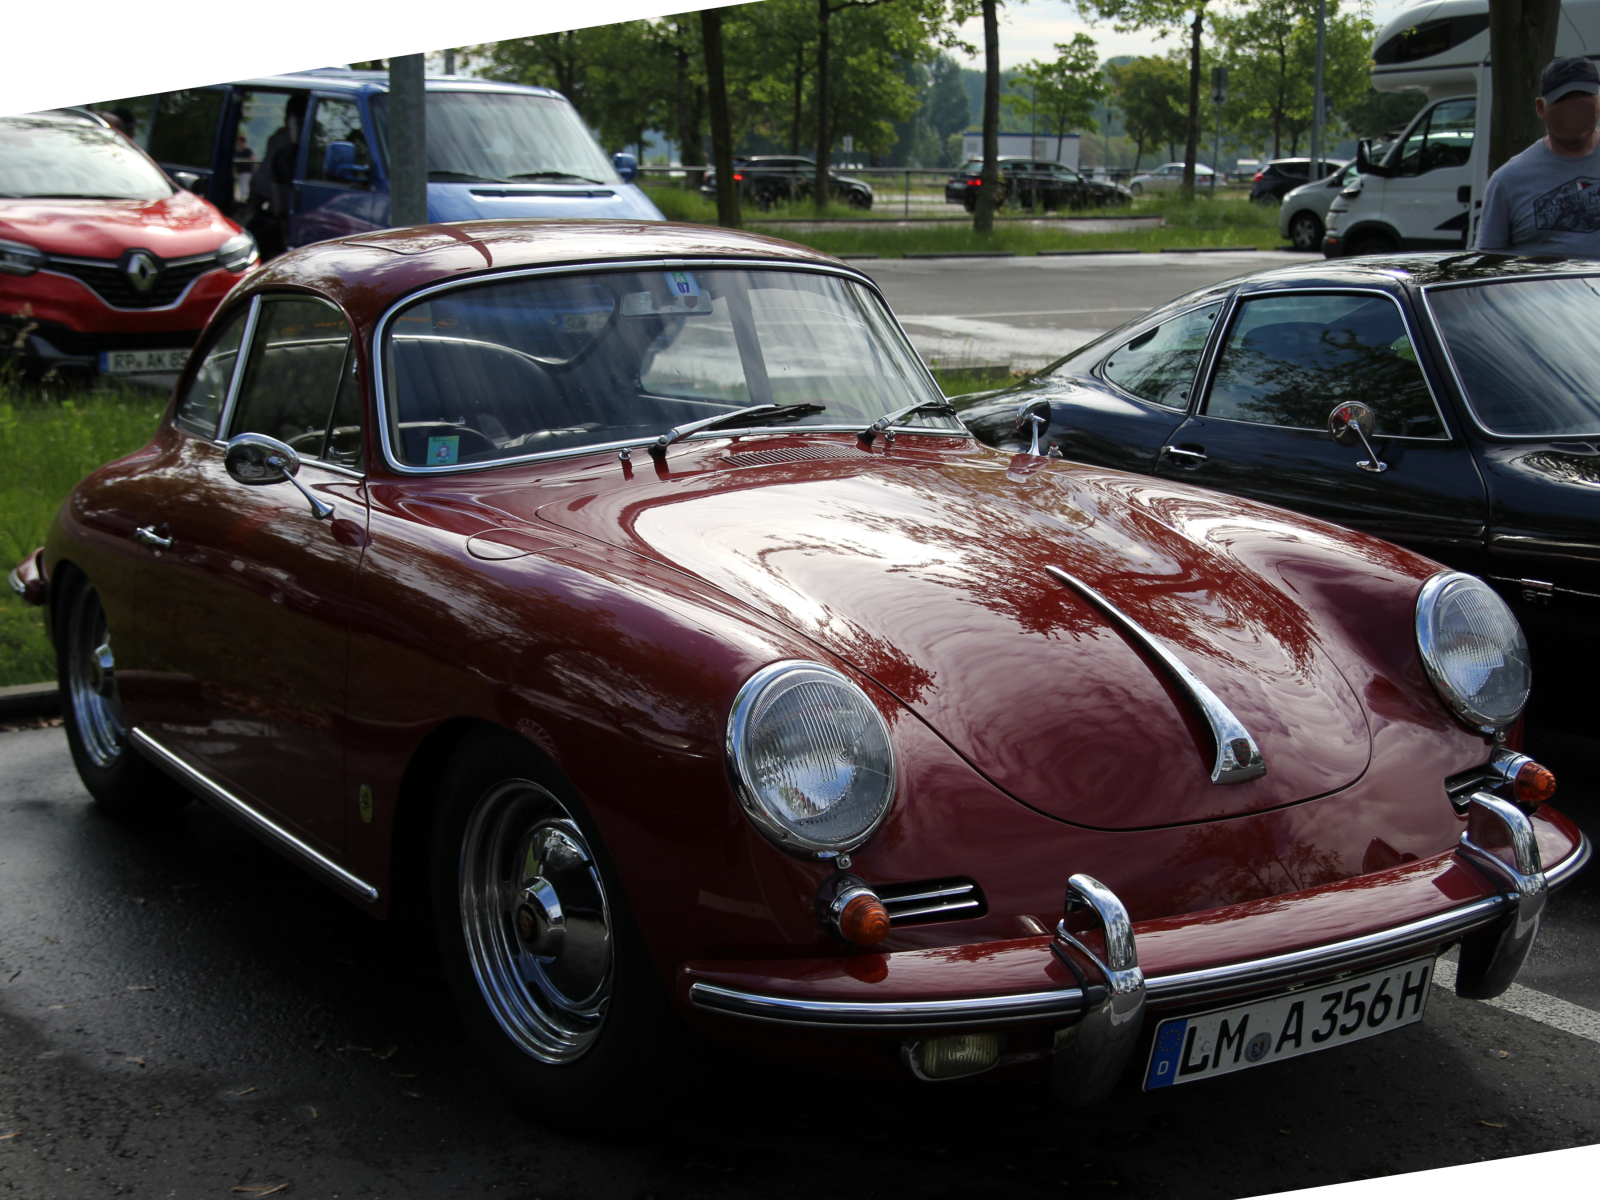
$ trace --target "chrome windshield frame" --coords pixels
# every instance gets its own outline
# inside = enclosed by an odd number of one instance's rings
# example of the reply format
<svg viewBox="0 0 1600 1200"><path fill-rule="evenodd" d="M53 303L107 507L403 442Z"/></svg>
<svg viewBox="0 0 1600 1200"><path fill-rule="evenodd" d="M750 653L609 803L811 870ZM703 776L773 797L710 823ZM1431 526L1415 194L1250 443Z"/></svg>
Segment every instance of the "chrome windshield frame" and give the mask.
<svg viewBox="0 0 1600 1200"><path fill-rule="evenodd" d="M469 473L531 463L556 461L637 449L651 444L658 434L491 460L487 462L416 467L399 461L391 441L389 415L391 405L385 361L385 342L400 311L427 297L488 282L551 275L583 275L691 268L733 269L747 271L787 271L834 276L863 286L883 306L883 312L936 395L944 396L942 388L912 343L881 290L870 278L845 266L778 259L750 259L726 256L676 257L581 262L481 272L440 281L408 293L387 308L374 327L371 359L378 439L386 468L397 475L420 477ZM684 442L760 434L859 432L860 420L837 424L797 426L791 423L706 431L690 435ZM966 439L973 436L962 423L959 429L895 425L895 432Z"/></svg>

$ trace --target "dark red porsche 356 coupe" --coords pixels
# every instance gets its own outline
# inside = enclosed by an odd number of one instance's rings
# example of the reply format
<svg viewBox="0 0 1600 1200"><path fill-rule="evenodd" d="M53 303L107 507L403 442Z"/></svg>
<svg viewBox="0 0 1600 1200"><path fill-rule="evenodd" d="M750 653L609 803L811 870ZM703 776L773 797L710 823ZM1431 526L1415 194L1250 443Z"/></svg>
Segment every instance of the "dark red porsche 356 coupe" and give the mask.
<svg viewBox="0 0 1600 1200"><path fill-rule="evenodd" d="M1518 624L1484 583L1372 538L1212 491L978 445L959 422L866 276L780 241L688 227L573 222L420 227L319 244L280 258L231 293L202 337L154 441L84 480L13 584L50 614L77 768L107 810L148 814L197 793L378 916L426 901L465 1023L544 1110L568 1117L604 1109L682 1028L829 1069L946 1080L982 1073L1046 1073L1065 1102L1096 1102L1128 1070L1156 1089L1380 1035L1421 1018L1440 950L1458 942L1457 993L1489 998L1509 986L1534 940L1549 890L1582 867L1590 846L1546 801L1555 780L1515 749L1530 679Z"/></svg>

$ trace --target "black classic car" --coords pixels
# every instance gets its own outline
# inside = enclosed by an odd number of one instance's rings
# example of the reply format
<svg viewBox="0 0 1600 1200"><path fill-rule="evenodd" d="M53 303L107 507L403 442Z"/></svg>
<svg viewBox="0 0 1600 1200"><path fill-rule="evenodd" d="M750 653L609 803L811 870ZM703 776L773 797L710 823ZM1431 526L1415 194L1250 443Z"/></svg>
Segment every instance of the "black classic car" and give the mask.
<svg viewBox="0 0 1600 1200"><path fill-rule="evenodd" d="M1492 581L1524 622L1534 654L1536 719L1565 726L1583 725L1592 706L1581 648L1594 646L1600 622L1600 348L1590 332L1600 318L1600 263L1476 254L1417 254L1325 262L1272 270L1191 293L1093 341L1010 389L977 397L962 415L976 435L994 445L1021 449L1037 436L1045 454L1218 488L1372 533Z"/></svg>
<svg viewBox="0 0 1600 1200"><path fill-rule="evenodd" d="M1005 156L998 159L1001 176L1001 203L1013 198L1023 208L1041 207L1046 211L1124 204L1131 203L1133 193L1120 185L1085 177L1072 168L1054 161ZM962 203L969 212L975 210L983 165L981 157L965 162L945 185L946 203Z"/></svg>
<svg viewBox="0 0 1600 1200"><path fill-rule="evenodd" d="M816 163L810 158L795 156L756 156L734 158L735 179L739 182L742 197L753 202L759 210L766 211L776 203L797 201L809 198L815 181ZM872 208L874 192L871 186L863 180L829 171L830 198L856 209L868 210ZM712 198L716 195L715 169L704 172L700 192Z"/></svg>

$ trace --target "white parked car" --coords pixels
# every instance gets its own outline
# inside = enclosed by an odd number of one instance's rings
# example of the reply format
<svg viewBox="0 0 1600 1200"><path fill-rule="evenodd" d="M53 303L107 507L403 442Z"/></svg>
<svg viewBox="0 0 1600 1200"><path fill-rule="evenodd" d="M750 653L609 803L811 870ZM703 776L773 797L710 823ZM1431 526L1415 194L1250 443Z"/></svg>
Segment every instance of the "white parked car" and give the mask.
<svg viewBox="0 0 1600 1200"><path fill-rule="evenodd" d="M1281 203L1278 234L1291 242L1297 251L1318 251L1322 250L1327 214L1330 206L1344 188L1354 181L1358 174L1356 164L1351 162L1327 178L1306 183L1287 192Z"/></svg>
<svg viewBox="0 0 1600 1200"><path fill-rule="evenodd" d="M1146 191L1158 191L1175 190L1182 186L1184 171L1184 162L1169 162L1151 172L1135 176L1127 185L1135 197ZM1197 163L1195 169L1197 186L1212 186L1215 172L1205 165Z"/></svg>

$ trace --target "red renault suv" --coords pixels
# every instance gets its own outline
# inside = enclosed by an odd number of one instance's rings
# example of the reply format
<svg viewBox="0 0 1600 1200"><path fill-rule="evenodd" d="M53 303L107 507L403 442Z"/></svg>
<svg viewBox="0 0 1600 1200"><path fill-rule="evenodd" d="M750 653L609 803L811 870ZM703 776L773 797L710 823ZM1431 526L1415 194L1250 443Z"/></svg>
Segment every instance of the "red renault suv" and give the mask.
<svg viewBox="0 0 1600 1200"><path fill-rule="evenodd" d="M59 370L116 374L180 371L199 332L220 300L259 260L253 239L204 199L179 188L131 141L89 112L63 111L0 118L0 363L18 360L30 375Z"/></svg>

